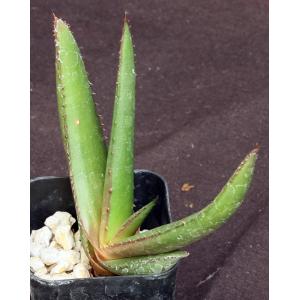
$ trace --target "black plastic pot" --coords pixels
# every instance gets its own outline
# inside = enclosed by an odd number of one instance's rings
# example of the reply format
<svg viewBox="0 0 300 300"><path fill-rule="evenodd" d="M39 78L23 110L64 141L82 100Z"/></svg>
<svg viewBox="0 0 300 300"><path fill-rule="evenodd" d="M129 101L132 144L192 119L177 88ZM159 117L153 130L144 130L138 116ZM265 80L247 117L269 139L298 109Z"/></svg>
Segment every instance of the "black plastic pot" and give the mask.
<svg viewBox="0 0 300 300"><path fill-rule="evenodd" d="M175 299L175 281L177 268L175 267L169 271L158 275L148 276L123 276L97 277L85 279L60 280L52 281L43 280L35 276L31 272L31 300L63 299L83 300L131 299L154 299ZM69 211L76 219L76 214L70 185L69 178L64 177L41 177L31 180L31 207L30 230L41 228L45 219L57 211ZM171 217L170 212L168 191L166 181L157 174L144 170L135 170L135 210L137 210L158 196L158 203L151 213L144 222L142 229L150 229L170 222Z"/></svg>

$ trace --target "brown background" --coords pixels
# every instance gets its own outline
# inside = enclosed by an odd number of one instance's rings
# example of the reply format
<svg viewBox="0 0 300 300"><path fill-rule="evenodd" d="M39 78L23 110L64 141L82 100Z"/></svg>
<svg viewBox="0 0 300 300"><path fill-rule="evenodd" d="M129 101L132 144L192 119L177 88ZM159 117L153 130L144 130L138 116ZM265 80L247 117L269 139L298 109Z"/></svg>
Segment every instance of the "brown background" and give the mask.
<svg viewBox="0 0 300 300"><path fill-rule="evenodd" d="M123 14L127 9L131 23L136 52L137 86L136 137L136 168L145 168L159 173L165 177L169 185L173 217L177 219L200 209L214 197L245 155L258 143L262 146L253 184L245 202L236 215L217 233L189 247L191 255L181 263L177 283L177 299L238 300L242 299L261 300L268 299L268 1L222 0L200 1L195 0L157 1L89 1L85 0L51 1L31 0L31 176L52 175L66 175L67 171L59 130L56 108L54 65L54 48L52 34L52 12L69 22L81 49L95 94L95 100L102 115L108 132L110 127L118 58L118 52ZM180 187L186 181L196 186L190 192L182 193Z"/></svg>

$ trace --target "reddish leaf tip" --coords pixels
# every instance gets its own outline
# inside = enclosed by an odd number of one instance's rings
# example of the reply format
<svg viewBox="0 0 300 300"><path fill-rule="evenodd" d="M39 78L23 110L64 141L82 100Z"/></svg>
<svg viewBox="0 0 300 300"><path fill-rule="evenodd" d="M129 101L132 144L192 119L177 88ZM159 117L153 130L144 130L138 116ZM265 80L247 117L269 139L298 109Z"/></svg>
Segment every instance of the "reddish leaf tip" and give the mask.
<svg viewBox="0 0 300 300"><path fill-rule="evenodd" d="M128 23L128 13L125 9L124 15L124 19L123 17L124 24L127 23Z"/></svg>
<svg viewBox="0 0 300 300"><path fill-rule="evenodd" d="M260 146L257 142L255 146L255 147L249 154L249 156L255 155L255 157L258 153L260 149Z"/></svg>
<svg viewBox="0 0 300 300"><path fill-rule="evenodd" d="M253 151L253 152L257 154L259 152L260 148L260 147L259 143L256 143L255 147Z"/></svg>

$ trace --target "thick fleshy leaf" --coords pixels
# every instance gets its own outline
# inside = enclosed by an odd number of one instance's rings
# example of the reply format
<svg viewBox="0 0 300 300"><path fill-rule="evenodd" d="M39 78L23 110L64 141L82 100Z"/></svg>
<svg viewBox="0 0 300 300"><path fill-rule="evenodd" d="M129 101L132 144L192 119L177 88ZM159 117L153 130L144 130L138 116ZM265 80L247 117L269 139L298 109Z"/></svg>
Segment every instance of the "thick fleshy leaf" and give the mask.
<svg viewBox="0 0 300 300"><path fill-rule="evenodd" d="M106 148L103 137L102 130L100 126L87 76L80 52L75 40L67 24L55 17L54 28L56 52L56 73L57 85L58 107L61 126L61 131L69 164L69 170L76 207L78 220L85 229L90 239L98 243L102 201L104 178L106 163Z"/></svg>
<svg viewBox="0 0 300 300"><path fill-rule="evenodd" d="M159 274L166 271L170 269L181 259L188 256L188 252L184 251L176 251L174 252L149 256L145 256L126 258L107 261L103 262L104 266L114 274L123 275L150 275Z"/></svg>
<svg viewBox="0 0 300 300"><path fill-rule="evenodd" d="M251 182L257 156L257 148L247 156L214 200L202 210L178 221L158 227L142 233L137 234L122 241L108 246L103 249L107 258L119 258L150 255L161 253L165 253L173 251L192 243L206 236L224 224L227 219L235 212L242 202Z"/></svg>
<svg viewBox="0 0 300 300"><path fill-rule="evenodd" d="M134 147L134 125L135 103L135 81L134 56L132 40L128 25L125 19L121 43L119 67L113 117L112 127L106 169L103 199L103 205L100 232L100 243L103 245L112 239L122 225L133 213L134 187L133 159Z"/></svg>
<svg viewBox="0 0 300 300"><path fill-rule="evenodd" d="M156 204L156 200L154 200L149 203L140 209L128 218L128 219L121 227L118 231L114 238L112 239L112 243L131 236L136 233L136 232L155 205Z"/></svg>

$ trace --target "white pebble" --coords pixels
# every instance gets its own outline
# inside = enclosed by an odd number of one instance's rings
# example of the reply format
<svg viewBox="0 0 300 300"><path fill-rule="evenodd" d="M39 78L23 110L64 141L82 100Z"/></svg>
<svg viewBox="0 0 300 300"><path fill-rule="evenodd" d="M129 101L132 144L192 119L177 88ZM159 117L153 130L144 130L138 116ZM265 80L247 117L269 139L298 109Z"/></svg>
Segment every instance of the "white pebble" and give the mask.
<svg viewBox="0 0 300 300"><path fill-rule="evenodd" d="M45 268L45 266L41 259L38 257L31 257L30 260L30 266L33 272L37 272L39 270L43 268Z"/></svg>
<svg viewBox="0 0 300 300"><path fill-rule="evenodd" d="M46 226L45 226L37 230L36 230L31 234L32 242L36 244L40 245L44 247L48 247L50 243L50 241L52 237L52 233L50 229Z"/></svg>
<svg viewBox="0 0 300 300"><path fill-rule="evenodd" d="M64 273L64 272L72 270L74 265L70 265L69 262L63 261L62 261L58 263L52 267L50 273L51 275L56 274Z"/></svg>
<svg viewBox="0 0 300 300"><path fill-rule="evenodd" d="M60 253L61 251L55 248L42 248L40 252L40 257L44 264L48 266L56 263L59 262L61 255L60 257Z"/></svg>
<svg viewBox="0 0 300 300"><path fill-rule="evenodd" d="M35 243L31 241L30 244L30 255L34 257L38 257L40 256L40 252L42 248L43 249L45 248L41 245Z"/></svg>
<svg viewBox="0 0 300 300"><path fill-rule="evenodd" d="M57 227L54 233L55 239L56 242L65 250L71 250L74 246L74 241L73 232L71 231L71 227L68 225L61 225Z"/></svg>
<svg viewBox="0 0 300 300"><path fill-rule="evenodd" d="M71 250L67 251L61 251L60 254L60 259L56 265L52 268L51 269L50 274L59 274L68 271L72 271L75 265L79 262L80 256L80 255L77 251Z"/></svg>
<svg viewBox="0 0 300 300"><path fill-rule="evenodd" d="M62 249L58 243L54 240L52 240L49 246L49 248Z"/></svg>
<svg viewBox="0 0 300 300"><path fill-rule="evenodd" d="M75 219L68 213L59 211L54 214L46 219L44 223L47 226L54 232L55 232L56 228L60 226L67 225L71 227L75 222Z"/></svg>
<svg viewBox="0 0 300 300"><path fill-rule="evenodd" d="M45 267L44 267L40 269L33 274L36 276L41 277L43 275L47 274L48 272L47 268Z"/></svg>
<svg viewBox="0 0 300 300"><path fill-rule="evenodd" d="M73 274L74 278L89 278L90 276L90 274L85 264L80 263L76 265L73 270Z"/></svg>
<svg viewBox="0 0 300 300"><path fill-rule="evenodd" d="M30 255L31 253L30 266L32 271L37 276L43 279L50 280L81 278L88 278L92 275L88 272L91 268L88 258L81 244L79 230L74 234L71 229L72 225L75 223L75 219L67 212L56 212L55 214L47 218L44 223L46 225L40 229L31 231L30 242Z"/></svg>
<svg viewBox="0 0 300 300"><path fill-rule="evenodd" d="M34 239L36 234L36 230L32 230L30 237L30 241L33 242L34 242Z"/></svg>
<svg viewBox="0 0 300 300"><path fill-rule="evenodd" d="M71 265L73 266L78 263L79 263L80 259L80 253L78 251L72 250L67 250L65 251L61 251L60 256L60 263L61 261L65 261L67 262Z"/></svg>
<svg viewBox="0 0 300 300"><path fill-rule="evenodd" d="M51 275L49 274L39 275L40 278L47 280L59 280L68 279L72 279L73 277L72 273L60 273L62 274L57 274Z"/></svg>

